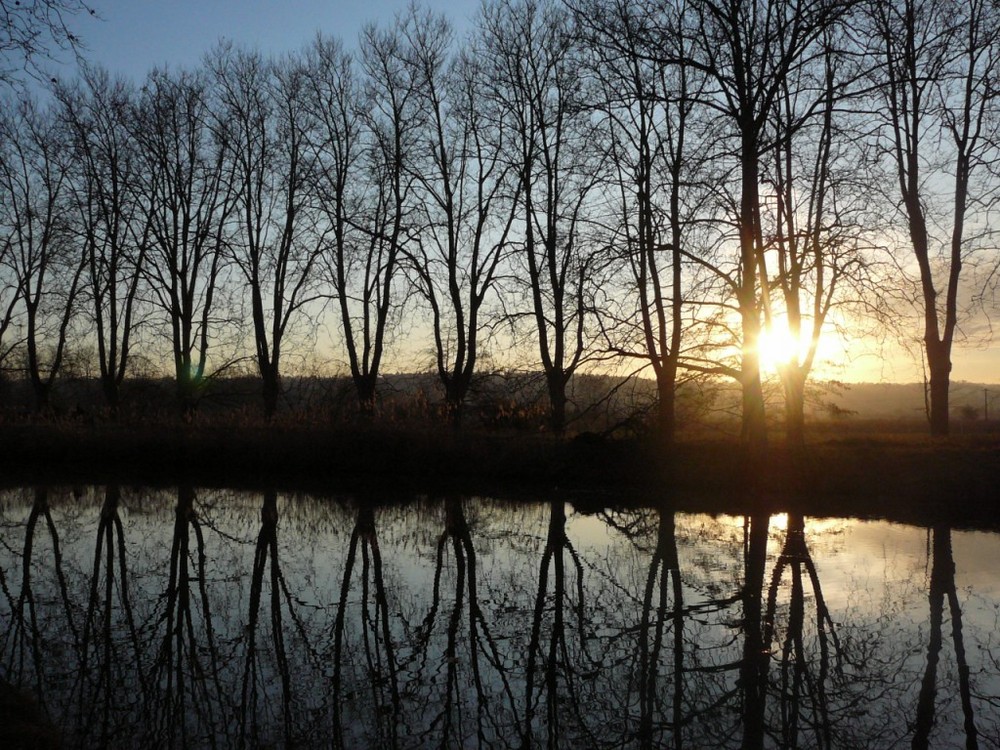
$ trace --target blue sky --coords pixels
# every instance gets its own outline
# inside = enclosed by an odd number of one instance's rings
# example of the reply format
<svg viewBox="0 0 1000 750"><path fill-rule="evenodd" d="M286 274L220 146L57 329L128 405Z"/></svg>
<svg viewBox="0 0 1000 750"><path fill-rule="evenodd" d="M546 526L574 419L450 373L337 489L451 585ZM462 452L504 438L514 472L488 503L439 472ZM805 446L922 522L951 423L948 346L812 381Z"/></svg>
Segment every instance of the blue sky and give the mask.
<svg viewBox="0 0 1000 750"><path fill-rule="evenodd" d="M388 24L396 13L406 9L409 0L166 0L92 0L102 19L76 18L71 23L87 45L86 58L112 71L140 80L153 66L193 67L220 38L258 48L267 53L280 53L300 49L318 32L339 37L351 47L362 25L370 21ZM459 29L465 26L478 10L479 0L425 0L422 5L445 13Z"/></svg>

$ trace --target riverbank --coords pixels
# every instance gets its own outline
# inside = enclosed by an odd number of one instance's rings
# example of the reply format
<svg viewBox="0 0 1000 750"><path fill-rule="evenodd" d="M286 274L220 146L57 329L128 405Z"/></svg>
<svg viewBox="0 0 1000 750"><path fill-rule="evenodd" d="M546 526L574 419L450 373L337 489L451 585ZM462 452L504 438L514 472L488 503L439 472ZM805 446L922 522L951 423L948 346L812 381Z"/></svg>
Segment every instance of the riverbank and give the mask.
<svg viewBox="0 0 1000 750"><path fill-rule="evenodd" d="M442 427L394 429L377 426L316 426L232 424L92 425L38 423L0 426L0 469L3 485L123 482L132 484L216 486L318 492L381 488L410 492L454 492L518 496L562 492L579 503L628 504L670 500L684 509L733 512L734 505L752 511L757 505L778 503L814 515L869 515L908 520L913 514L925 522L1000 524L1000 439L988 433L935 440L916 434L868 435L853 433L845 438L820 437L798 452L775 443L757 457L748 457L735 440L680 441L669 450L642 439L607 439L587 433L566 440L539 433L466 433Z"/></svg>

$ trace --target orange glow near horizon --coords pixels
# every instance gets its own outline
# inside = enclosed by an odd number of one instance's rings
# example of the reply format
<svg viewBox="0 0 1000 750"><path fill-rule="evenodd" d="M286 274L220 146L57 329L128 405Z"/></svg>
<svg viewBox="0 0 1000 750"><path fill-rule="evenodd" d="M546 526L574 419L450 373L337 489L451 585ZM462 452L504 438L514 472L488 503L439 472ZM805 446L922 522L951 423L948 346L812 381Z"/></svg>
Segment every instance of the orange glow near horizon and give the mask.
<svg viewBox="0 0 1000 750"><path fill-rule="evenodd" d="M818 343L817 350L810 377L814 379L858 380L863 378L860 358L869 343L862 339L850 341L830 323L824 329ZM766 375L777 375L782 367L790 363L803 361L809 352L811 328L804 329L798 338L792 335L784 318L774 318L769 325L762 329L758 341L758 349L761 371Z"/></svg>

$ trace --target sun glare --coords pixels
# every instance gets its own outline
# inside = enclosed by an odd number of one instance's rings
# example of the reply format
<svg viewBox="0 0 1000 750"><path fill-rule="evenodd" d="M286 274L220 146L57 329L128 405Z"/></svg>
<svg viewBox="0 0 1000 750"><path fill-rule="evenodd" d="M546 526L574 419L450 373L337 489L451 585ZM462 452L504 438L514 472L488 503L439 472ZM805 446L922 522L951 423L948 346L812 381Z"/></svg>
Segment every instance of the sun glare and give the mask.
<svg viewBox="0 0 1000 750"><path fill-rule="evenodd" d="M786 327L766 328L762 330L758 342L758 351L762 368L769 371L776 371L788 363L798 359L805 347L790 334Z"/></svg>

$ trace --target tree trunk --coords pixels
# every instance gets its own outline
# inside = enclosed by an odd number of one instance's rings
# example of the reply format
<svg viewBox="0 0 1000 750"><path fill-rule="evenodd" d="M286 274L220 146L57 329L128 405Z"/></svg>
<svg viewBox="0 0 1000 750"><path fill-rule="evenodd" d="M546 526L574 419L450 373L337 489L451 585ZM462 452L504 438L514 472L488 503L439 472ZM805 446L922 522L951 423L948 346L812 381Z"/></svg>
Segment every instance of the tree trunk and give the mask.
<svg viewBox="0 0 1000 750"><path fill-rule="evenodd" d="M183 419L188 422L192 420L196 411L197 405L197 387L195 381L188 372L185 371L177 377L177 394L179 410Z"/></svg>
<svg viewBox="0 0 1000 750"><path fill-rule="evenodd" d="M742 388L742 417L741 440L744 445L754 451L762 451L767 445L767 435L763 394L759 369L751 368L749 376L745 376L741 382Z"/></svg>
<svg viewBox="0 0 1000 750"><path fill-rule="evenodd" d="M376 388L376 377L371 374L355 376L354 380L359 401L360 414L365 418L369 419L373 417L375 412Z"/></svg>
<svg viewBox="0 0 1000 750"><path fill-rule="evenodd" d="M120 400L120 391L119 384L117 383L113 374L107 373L102 378L102 389L106 404L112 418L117 418L119 410Z"/></svg>
<svg viewBox="0 0 1000 750"><path fill-rule="evenodd" d="M929 416L931 436L942 437L949 435L949 398L951 363L950 358L950 348L940 342L928 343L926 348L930 377L930 412Z"/></svg>
<svg viewBox="0 0 1000 750"><path fill-rule="evenodd" d="M48 415L51 409L50 396L51 389L50 384L39 379L33 379L32 383L35 400L35 412L39 415Z"/></svg>
<svg viewBox="0 0 1000 750"><path fill-rule="evenodd" d="M658 441L664 445L671 445L674 440L676 425L675 405L676 401L675 388L675 379L662 370L658 375L657 381L658 403L657 419Z"/></svg>
<svg viewBox="0 0 1000 750"><path fill-rule="evenodd" d="M557 435L561 435L565 432L566 422L566 382L560 374L553 373L547 377L547 381L550 405L549 422L552 432Z"/></svg>
<svg viewBox="0 0 1000 750"><path fill-rule="evenodd" d="M794 365L789 365L782 374L782 382L784 390L785 408L786 440L787 445L792 448L800 448L804 446L804 411L805 377Z"/></svg>
<svg viewBox="0 0 1000 750"><path fill-rule="evenodd" d="M265 370L262 377L263 383L263 399L265 416L266 420L270 421L276 413L280 391L280 377L276 367Z"/></svg>
<svg viewBox="0 0 1000 750"><path fill-rule="evenodd" d="M758 308L757 287L759 239L758 145L752 118L744 118L740 125L743 136L741 156L741 201L739 221L740 261L740 273L742 277L737 295L743 335L741 358L742 416L741 441L752 453L764 452L767 441L764 403L760 372L760 360L758 348L762 326Z"/></svg>
<svg viewBox="0 0 1000 750"><path fill-rule="evenodd" d="M460 428L462 422L464 402L468 389L468 385L464 378L453 378L445 384L446 395L445 395L447 414L448 419L453 427L457 429Z"/></svg>

